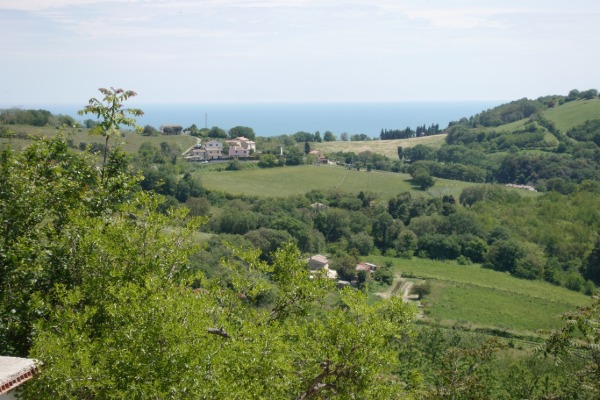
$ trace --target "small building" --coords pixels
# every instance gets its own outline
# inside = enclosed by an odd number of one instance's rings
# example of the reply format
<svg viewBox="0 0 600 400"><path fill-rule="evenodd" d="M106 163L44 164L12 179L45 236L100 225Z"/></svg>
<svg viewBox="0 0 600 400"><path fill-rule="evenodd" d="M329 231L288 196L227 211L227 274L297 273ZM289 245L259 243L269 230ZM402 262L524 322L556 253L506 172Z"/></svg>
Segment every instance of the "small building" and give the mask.
<svg viewBox="0 0 600 400"><path fill-rule="evenodd" d="M361 262L356 265L356 271L365 271L370 273L374 272L377 268L378 267L374 264L365 262Z"/></svg>
<svg viewBox="0 0 600 400"><path fill-rule="evenodd" d="M38 363L36 360L23 358L0 356L0 400L11 400L16 398L14 395L14 389L26 381L32 378L38 370Z"/></svg>
<svg viewBox="0 0 600 400"><path fill-rule="evenodd" d="M191 161L203 161L207 160L207 150L203 148L198 148L194 147L186 156L186 160Z"/></svg>
<svg viewBox="0 0 600 400"><path fill-rule="evenodd" d="M307 263L310 270L314 270L329 269L329 263L328 258L320 254L316 255L312 256L309 258Z"/></svg>

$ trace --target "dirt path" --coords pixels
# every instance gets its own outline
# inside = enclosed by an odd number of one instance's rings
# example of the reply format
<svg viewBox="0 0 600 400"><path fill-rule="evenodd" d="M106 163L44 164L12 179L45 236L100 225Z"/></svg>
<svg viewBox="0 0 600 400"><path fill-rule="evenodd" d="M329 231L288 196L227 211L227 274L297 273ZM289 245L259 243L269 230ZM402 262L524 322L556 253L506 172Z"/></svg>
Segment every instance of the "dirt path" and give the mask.
<svg viewBox="0 0 600 400"><path fill-rule="evenodd" d="M379 292L375 294L380 297L388 299L392 296L401 296L405 302L412 300L410 293L415 282L405 280L398 275L394 277L394 280L391 286L390 285L391 289L384 292Z"/></svg>
<svg viewBox="0 0 600 400"><path fill-rule="evenodd" d="M403 278L399 275L396 275L392 284L390 287L390 289L384 292L379 292L375 294L385 299L388 299L393 296L401 296L403 301L407 303L412 303L416 305L418 309L417 318L423 318L423 311L417 295L411 295L410 293L415 283L413 281L409 281Z"/></svg>
<svg viewBox="0 0 600 400"><path fill-rule="evenodd" d="M184 156L196 146L201 144L201 139L197 137L196 140L196 144L192 146L186 150L180 155L183 156Z"/></svg>

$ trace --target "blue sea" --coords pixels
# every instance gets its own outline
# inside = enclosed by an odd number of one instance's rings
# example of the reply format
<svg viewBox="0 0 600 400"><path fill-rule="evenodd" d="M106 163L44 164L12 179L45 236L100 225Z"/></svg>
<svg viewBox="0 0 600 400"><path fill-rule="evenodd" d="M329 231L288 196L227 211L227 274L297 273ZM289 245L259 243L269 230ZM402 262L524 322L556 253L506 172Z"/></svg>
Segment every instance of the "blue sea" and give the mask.
<svg viewBox="0 0 600 400"><path fill-rule="evenodd" d="M161 125L180 125L186 128L194 124L199 128L217 126L225 130L238 126L245 126L253 128L257 136L275 136L303 131L312 133L330 131L339 137L340 133L363 134L374 138L379 137L381 129L404 129L408 126L414 130L417 126L437 124L443 129L447 127L449 122L473 115L503 103L503 101L474 101L470 102L403 102L367 103L233 103L165 105L155 104L130 104L131 107L141 108L145 114L136 121L141 126L150 125L158 129ZM85 120L89 116L79 116L75 113L84 106L62 106L34 107L46 109L56 114L72 115L76 120Z"/></svg>

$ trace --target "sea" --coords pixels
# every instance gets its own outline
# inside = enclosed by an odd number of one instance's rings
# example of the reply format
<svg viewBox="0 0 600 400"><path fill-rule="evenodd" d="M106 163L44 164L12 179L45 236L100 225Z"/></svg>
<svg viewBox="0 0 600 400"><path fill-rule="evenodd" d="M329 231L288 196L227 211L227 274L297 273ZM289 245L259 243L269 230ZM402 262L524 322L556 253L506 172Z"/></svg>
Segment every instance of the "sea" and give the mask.
<svg viewBox="0 0 600 400"><path fill-rule="evenodd" d="M378 138L382 129L404 129L408 127L414 130L418 126L438 124L441 129L446 128L450 122L466 118L503 103L505 101L479 101L437 102L421 101L423 102L315 103L233 103L171 104L133 104L129 106L143 109L144 115L137 118L137 124L141 126L150 125L158 129L162 125L181 125L184 129L194 124L199 128L210 128L216 126L225 130L238 126L252 127L257 136L269 137L295 133L301 131L312 133L330 131L338 137L341 133L356 134L364 134L372 138ZM45 109L53 113L73 116L76 120L81 121L95 116L80 116L76 113L84 105L50 105L35 107Z"/></svg>

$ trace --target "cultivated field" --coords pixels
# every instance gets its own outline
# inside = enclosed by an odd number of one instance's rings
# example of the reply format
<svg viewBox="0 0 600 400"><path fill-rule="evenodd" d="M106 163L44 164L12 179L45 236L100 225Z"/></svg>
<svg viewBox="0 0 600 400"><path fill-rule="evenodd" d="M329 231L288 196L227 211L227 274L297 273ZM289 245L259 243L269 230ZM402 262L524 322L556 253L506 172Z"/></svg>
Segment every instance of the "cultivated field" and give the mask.
<svg viewBox="0 0 600 400"><path fill-rule="evenodd" d="M215 190L235 194L243 194L268 197L283 197L302 194L314 189L318 190L339 189L347 192L356 193L363 191L368 191L378 194L380 198L387 199L391 198L402 192L412 191L416 194L451 195L458 197L463 189L473 185L472 183L439 179L435 179L435 185L425 193L416 189L410 184L411 175L398 173L374 171L367 172L366 170L358 171L339 166L323 166L305 165L307 166L284 167L265 169L252 169L237 171L225 171L217 172L208 170L196 172L200 178L203 186L210 190Z"/></svg>
<svg viewBox="0 0 600 400"><path fill-rule="evenodd" d="M553 329L561 326L560 315L577 307L591 303L591 298L579 293L541 281L534 281L515 278L505 273L485 269L478 265L460 265L452 261L438 261L413 258L409 259L392 259L396 274L411 278L424 278L432 283L431 293L425 297L425 309L427 318L447 326L457 323L480 327L505 329L525 334L539 334L539 330ZM368 258L379 264L389 258L381 257Z"/></svg>

